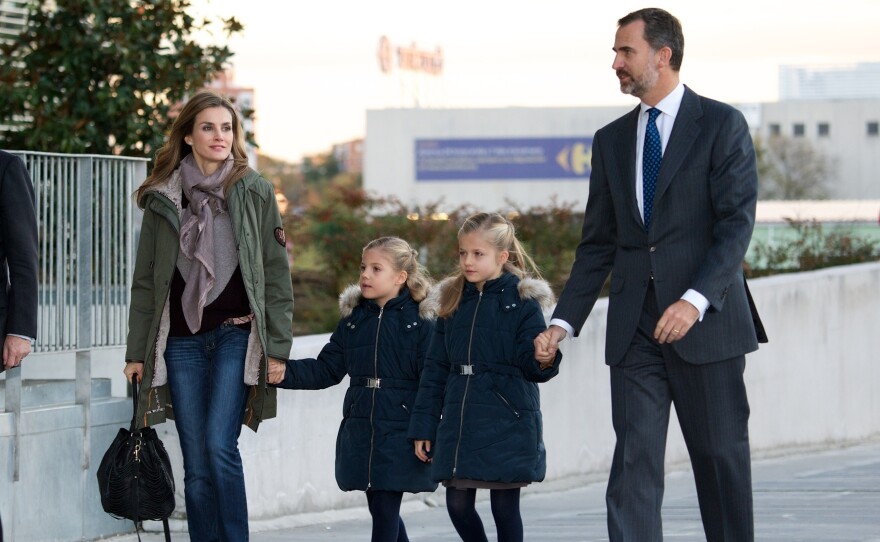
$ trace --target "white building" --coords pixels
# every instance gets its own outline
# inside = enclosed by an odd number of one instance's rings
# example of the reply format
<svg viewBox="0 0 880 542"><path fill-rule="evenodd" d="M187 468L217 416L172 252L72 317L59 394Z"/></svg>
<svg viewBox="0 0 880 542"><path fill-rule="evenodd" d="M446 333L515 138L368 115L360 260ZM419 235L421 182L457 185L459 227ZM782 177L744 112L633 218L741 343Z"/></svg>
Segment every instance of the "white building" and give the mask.
<svg viewBox="0 0 880 542"><path fill-rule="evenodd" d="M368 191L383 195L393 195L410 204L432 203L442 199L450 209L462 204L473 204L487 210L508 210L510 201L525 207L549 204L552 194L561 202L574 202L578 208L586 203L592 136L600 128L633 108L619 107L459 109L389 109L368 111L364 164L364 186ZM801 100L771 103L736 105L746 117L754 135L764 137L776 135L807 139L830 160L832 174L828 187L831 199L880 199L880 98L852 100Z"/></svg>
<svg viewBox="0 0 880 542"><path fill-rule="evenodd" d="M780 66L779 71L779 102L794 100L862 99L875 99L880 97L880 62L848 65L802 66Z"/></svg>
<svg viewBox="0 0 880 542"><path fill-rule="evenodd" d="M0 42L16 37L23 31L26 19L28 0L0 0Z"/></svg>
<svg viewBox="0 0 880 542"><path fill-rule="evenodd" d="M364 164L364 187L380 195L395 195L405 203L432 203L442 198L451 208L465 203L478 205L487 210L506 210L509 200L520 206L547 205L552 194L561 202L586 203L590 158L590 144L596 130L635 107L635 99L632 106L616 107L460 109L392 109L368 111ZM829 160L830 172L827 187L831 199L880 199L880 63L862 63L851 65L810 66L780 66L780 101L771 103L734 104L744 115L754 136L764 139L774 136L806 139Z"/></svg>

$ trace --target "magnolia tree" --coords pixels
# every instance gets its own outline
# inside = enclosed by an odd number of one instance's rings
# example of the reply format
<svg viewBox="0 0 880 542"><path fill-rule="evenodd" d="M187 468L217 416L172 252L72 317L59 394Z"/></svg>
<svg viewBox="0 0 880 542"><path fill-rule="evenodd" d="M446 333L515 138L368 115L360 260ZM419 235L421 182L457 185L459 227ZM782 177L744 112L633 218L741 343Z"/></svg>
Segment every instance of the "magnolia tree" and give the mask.
<svg viewBox="0 0 880 542"><path fill-rule="evenodd" d="M31 3L25 26L20 35L0 45L0 147L55 152L151 156L162 143L172 107L223 69L233 53L224 45L202 45L194 38L211 29L220 27L225 37L241 32L243 26L233 17L216 21L197 20L189 12L189 0L44 0Z"/></svg>

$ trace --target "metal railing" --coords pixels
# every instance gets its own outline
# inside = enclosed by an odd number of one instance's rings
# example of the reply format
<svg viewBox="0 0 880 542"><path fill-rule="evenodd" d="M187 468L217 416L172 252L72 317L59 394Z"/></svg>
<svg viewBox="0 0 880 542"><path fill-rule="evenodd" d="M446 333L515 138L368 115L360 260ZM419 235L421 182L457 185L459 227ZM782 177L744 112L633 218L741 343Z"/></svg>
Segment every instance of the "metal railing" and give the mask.
<svg viewBox="0 0 880 542"><path fill-rule="evenodd" d="M91 426L91 353L94 348L125 345L129 298L135 240L135 214L140 214L131 198L133 190L146 176L147 159L108 156L76 155L9 150L23 160L34 184L36 215L38 230L38 327L34 353L73 352L76 358L74 403L82 405L85 418L83 468L87 469L90 461L89 445ZM5 410L13 414L15 431L13 449L13 481L18 481L21 402L21 368L5 372Z"/></svg>
<svg viewBox="0 0 880 542"><path fill-rule="evenodd" d="M13 152L23 159L34 184L39 245L38 286L38 329L34 352L55 352L123 345L126 337L128 301L133 260L133 235L135 206L131 196L134 189L146 176L146 159L107 156L75 155L29 152Z"/></svg>

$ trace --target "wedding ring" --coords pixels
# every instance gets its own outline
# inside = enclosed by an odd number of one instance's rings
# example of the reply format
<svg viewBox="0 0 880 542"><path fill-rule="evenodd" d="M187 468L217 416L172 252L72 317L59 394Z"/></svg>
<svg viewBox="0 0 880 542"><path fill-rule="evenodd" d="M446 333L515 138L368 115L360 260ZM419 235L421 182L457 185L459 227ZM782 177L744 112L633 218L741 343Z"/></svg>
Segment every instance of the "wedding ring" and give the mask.
<svg viewBox="0 0 880 542"><path fill-rule="evenodd" d="M672 332L678 334L680 330L676 329L671 330L674 331Z"/></svg>

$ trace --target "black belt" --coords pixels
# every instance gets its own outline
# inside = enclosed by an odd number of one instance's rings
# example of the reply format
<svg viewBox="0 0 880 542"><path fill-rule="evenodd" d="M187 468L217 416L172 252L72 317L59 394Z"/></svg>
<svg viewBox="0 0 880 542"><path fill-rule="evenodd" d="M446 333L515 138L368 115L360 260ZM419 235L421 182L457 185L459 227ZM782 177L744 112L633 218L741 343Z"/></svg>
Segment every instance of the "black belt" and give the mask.
<svg viewBox="0 0 880 542"><path fill-rule="evenodd" d="M370 388L388 388L407 389L414 390L418 389L419 381L405 379L385 378L379 378L352 376L350 379L350 386L360 386Z"/></svg>
<svg viewBox="0 0 880 542"><path fill-rule="evenodd" d="M451 373L467 376L473 375L485 372L490 372L521 377L523 376L522 370L517 367L502 363L481 362L466 364L455 363L451 365Z"/></svg>

